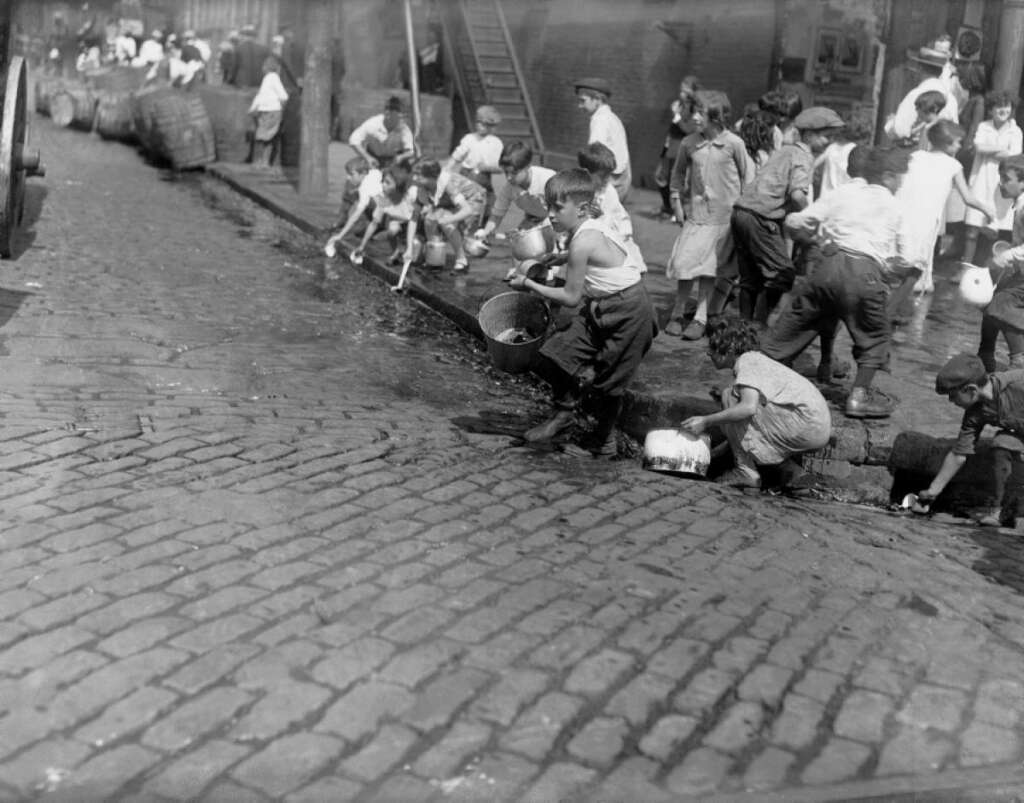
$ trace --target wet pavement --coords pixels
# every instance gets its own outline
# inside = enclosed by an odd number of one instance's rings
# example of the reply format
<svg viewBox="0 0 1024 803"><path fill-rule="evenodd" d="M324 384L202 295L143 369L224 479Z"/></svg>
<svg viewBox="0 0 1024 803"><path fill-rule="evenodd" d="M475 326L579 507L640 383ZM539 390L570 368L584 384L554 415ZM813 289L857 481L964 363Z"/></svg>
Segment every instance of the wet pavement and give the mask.
<svg viewBox="0 0 1024 803"><path fill-rule="evenodd" d="M642 471L631 461L605 465L522 448L506 435L474 432L467 418L526 424L544 413L535 385L491 372L479 343L360 272L324 282L318 245L213 181L173 178L141 162L132 150L35 120L31 139L50 157L48 178L30 183L30 230L17 259L0 267L0 415L0 800L495 801L954 799L1011 801L1022 789L1024 551L1013 536L853 506L754 496Z"/></svg>
<svg viewBox="0 0 1024 803"><path fill-rule="evenodd" d="M934 375L949 357L962 351L976 351L981 313L959 298L955 279L960 269L958 263L940 262L936 267L936 294L917 298L903 308L908 320L896 332L890 373L880 374L875 385L899 401L895 414L886 421L860 421L845 418L842 411L851 376L824 391L833 406L834 437L831 445L806 462L820 478L820 494L885 505L890 499L890 469L933 474L960 421L959 411L934 392ZM715 409L707 390L728 381L728 372L717 373L704 354L706 341L689 342L662 334L657 338L629 392L620 426L638 441L652 428L672 426L686 416ZM484 301L509 289L502 281L511 263L510 246L498 240L487 257L473 260L467 275L421 268L410 272L410 295L438 309L468 330L477 330L476 315ZM290 171L259 172L244 165L216 164L210 170L241 191L319 237L336 221L336 201L303 200L296 192L295 179ZM664 267L680 228L653 215L661 203L657 193L635 188L627 205L633 219L637 238L650 267L645 282L664 324L672 304L675 284L664 277ZM363 267L394 285L400 269L383 264L389 250L383 242L372 243ZM347 145L332 142L330 154L331 199L340 198L344 163L352 154ZM967 489L952 489L973 504L985 493L972 478ZM836 355L852 365L849 338L843 330L837 342ZM817 356L813 345L796 367L812 377ZM325 268L339 274L353 268L342 253ZM977 470L967 469L960 479L986 475L983 463ZM500 230L512 229L517 223L514 208ZM999 362L1006 365L1005 344L1000 343Z"/></svg>

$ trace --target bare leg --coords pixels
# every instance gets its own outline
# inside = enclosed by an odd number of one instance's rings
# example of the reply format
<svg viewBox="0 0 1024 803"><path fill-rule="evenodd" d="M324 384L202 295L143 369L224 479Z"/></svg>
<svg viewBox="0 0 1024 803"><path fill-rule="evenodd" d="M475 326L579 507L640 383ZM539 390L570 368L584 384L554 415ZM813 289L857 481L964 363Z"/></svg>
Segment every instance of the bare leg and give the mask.
<svg viewBox="0 0 1024 803"><path fill-rule="evenodd" d="M979 232L978 227L965 224L963 253L961 261L973 264L978 244Z"/></svg>
<svg viewBox="0 0 1024 803"><path fill-rule="evenodd" d="M677 286L675 300L665 330L665 334L678 337L682 334L683 328L682 324L685 314L685 307L686 303L689 298L693 282L692 280L677 280Z"/></svg>

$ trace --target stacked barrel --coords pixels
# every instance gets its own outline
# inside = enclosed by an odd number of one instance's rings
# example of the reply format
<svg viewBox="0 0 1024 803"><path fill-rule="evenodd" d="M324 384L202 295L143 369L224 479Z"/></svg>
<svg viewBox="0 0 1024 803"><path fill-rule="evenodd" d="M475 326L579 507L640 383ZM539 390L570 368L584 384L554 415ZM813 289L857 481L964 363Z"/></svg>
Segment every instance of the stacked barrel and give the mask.
<svg viewBox="0 0 1024 803"><path fill-rule="evenodd" d="M247 112L256 90L201 84L185 89L171 87L164 83L146 82L148 69L118 66L87 72L78 80L41 75L35 76L34 98L36 111L49 117L60 126L95 132L102 138L136 144L152 159L170 164L176 170L194 168L214 161L245 162L249 157L251 121Z"/></svg>

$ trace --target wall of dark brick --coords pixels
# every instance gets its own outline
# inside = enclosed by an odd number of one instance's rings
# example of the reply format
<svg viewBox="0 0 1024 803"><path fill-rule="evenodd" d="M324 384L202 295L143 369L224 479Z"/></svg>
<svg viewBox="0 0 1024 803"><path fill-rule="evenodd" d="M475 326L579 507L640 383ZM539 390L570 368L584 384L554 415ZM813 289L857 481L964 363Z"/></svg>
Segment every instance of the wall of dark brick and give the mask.
<svg viewBox="0 0 1024 803"><path fill-rule="evenodd" d="M548 150L573 155L587 137L587 119L576 106L571 80L582 75L604 76L613 86L612 106L627 128L635 182L649 183L669 120L668 107L684 74L696 74L705 86L726 91L737 115L746 102L754 100L767 89L776 27L776 4L770 0L691 0L684 2L650 0L517 0L503 5Z"/></svg>

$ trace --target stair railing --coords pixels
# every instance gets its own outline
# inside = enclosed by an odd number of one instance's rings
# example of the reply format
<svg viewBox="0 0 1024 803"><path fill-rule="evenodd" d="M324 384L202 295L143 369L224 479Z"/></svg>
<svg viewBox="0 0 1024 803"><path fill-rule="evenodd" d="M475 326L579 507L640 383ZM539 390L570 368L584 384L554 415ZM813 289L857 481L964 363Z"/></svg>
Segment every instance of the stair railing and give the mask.
<svg viewBox="0 0 1024 803"><path fill-rule="evenodd" d="M539 153L542 154L546 151L540 129L530 98L524 74L520 66L501 5L500 0L492 0L506 45L506 48L513 66L522 99L524 104Z"/></svg>
<svg viewBox="0 0 1024 803"><path fill-rule="evenodd" d="M467 0L460 0L459 7L462 13L462 21L467 34L467 40L473 55L473 61L479 80L482 94L481 103L486 104L490 100L484 72L481 63L476 41L474 35L474 30L471 22ZM474 118L469 117L470 121Z"/></svg>
<svg viewBox="0 0 1024 803"><path fill-rule="evenodd" d="M473 111L470 105L469 89L457 51L457 34L452 30L453 22L448 12L441 15L443 45L446 56L447 64L454 78L456 90L460 98L467 125L471 131L473 127Z"/></svg>

